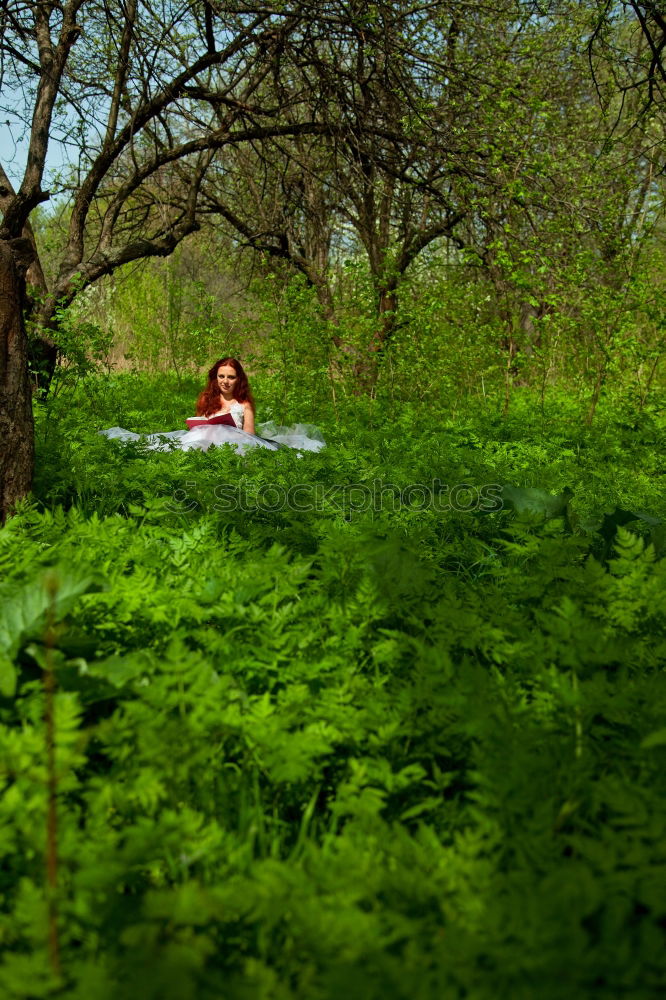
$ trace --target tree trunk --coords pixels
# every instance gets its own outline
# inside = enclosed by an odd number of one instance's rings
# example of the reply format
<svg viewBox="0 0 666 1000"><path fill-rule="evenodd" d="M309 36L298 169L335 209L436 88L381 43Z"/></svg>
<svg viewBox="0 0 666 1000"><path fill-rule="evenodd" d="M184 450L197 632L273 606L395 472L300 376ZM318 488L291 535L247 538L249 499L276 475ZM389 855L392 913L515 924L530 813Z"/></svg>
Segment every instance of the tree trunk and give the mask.
<svg viewBox="0 0 666 1000"><path fill-rule="evenodd" d="M21 236L30 243L32 255L26 274L26 282L29 292L24 300L24 315L29 319L42 308L48 297L49 289L39 257L34 232L28 220L24 225ZM54 372L57 360L57 348L53 340L48 337L48 325L42 325L41 336L34 339L28 347L29 367L34 372L37 387L47 392ZM0 163L0 210L4 214L16 196L13 186Z"/></svg>
<svg viewBox="0 0 666 1000"><path fill-rule="evenodd" d="M31 382L42 398L47 397L56 368L58 356L58 348L55 341L57 322L53 299L45 292L30 285L32 267L26 275L27 291L25 302L24 317L32 325L32 334L28 339L27 351L28 355L28 367L31 374ZM35 302L31 295L37 290L40 297Z"/></svg>
<svg viewBox="0 0 666 1000"><path fill-rule="evenodd" d="M14 504L27 495L31 487L34 463L34 433L31 392L27 360L27 343L23 315L25 291L25 274L32 258L32 249L28 240L22 238L9 241L0 241L0 523L4 523Z"/></svg>
<svg viewBox="0 0 666 1000"><path fill-rule="evenodd" d="M357 392L372 395L376 387L385 350L395 331L396 323L396 312L398 301L398 291L396 286L391 285L380 288L377 301L376 328L365 350L358 359L354 367L354 372Z"/></svg>
<svg viewBox="0 0 666 1000"><path fill-rule="evenodd" d="M373 341L372 349L380 353L387 344L395 331L396 320L397 300L397 285L392 284L387 287L383 287L380 291L378 306L378 326Z"/></svg>

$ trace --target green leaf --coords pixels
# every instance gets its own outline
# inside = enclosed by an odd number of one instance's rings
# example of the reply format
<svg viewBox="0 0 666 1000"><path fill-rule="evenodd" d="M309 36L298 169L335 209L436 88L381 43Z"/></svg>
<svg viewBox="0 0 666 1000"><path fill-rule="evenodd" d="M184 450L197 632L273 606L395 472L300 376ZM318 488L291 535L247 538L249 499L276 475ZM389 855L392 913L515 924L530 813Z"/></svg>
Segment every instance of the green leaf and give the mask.
<svg viewBox="0 0 666 1000"><path fill-rule="evenodd" d="M101 589L99 582L94 576L88 575L81 577L50 570L36 580L26 584L12 597L5 597L0 612L0 649L16 652L28 638L41 637L46 627L46 611L52 604L54 621L60 621L71 609L82 594Z"/></svg>
<svg viewBox="0 0 666 1000"><path fill-rule="evenodd" d="M15 694L17 675L16 667L11 657L0 649L0 693L5 697L11 698Z"/></svg>
<svg viewBox="0 0 666 1000"><path fill-rule="evenodd" d="M662 746L666 745L666 727L654 731L643 739L640 745L642 749L650 749L657 746Z"/></svg>

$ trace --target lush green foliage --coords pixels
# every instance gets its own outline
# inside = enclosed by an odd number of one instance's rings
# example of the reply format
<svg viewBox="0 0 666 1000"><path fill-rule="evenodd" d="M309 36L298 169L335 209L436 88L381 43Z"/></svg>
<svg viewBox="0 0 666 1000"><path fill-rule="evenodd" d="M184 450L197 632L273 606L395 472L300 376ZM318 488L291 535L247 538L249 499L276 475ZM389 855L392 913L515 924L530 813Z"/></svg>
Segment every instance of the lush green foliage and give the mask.
<svg viewBox="0 0 666 1000"><path fill-rule="evenodd" d="M654 1000L665 973L663 948L666 806L664 501L657 484L664 447L664 423L648 407L633 421L602 403L593 428L584 428L577 399L517 395L507 420L488 399L465 412L386 399L329 401L302 393L291 418L311 421L317 412L330 446L320 454L146 453L137 445L117 446L96 435L97 427L119 424L141 431L179 426L196 386L128 376L105 380L88 377L38 409L39 472L35 496L0 532L0 650L3 855L0 990L6 998L158 998L162 1000L348 998L520 1000L626 996ZM46 882L48 764L44 677L54 671L58 870L55 897ZM473 510L475 490L504 483L504 510ZM281 388L259 374L255 383L267 411L278 412ZM315 508L294 510L281 501L298 484ZM48 930L58 925L61 976L48 952ZM230 509L229 489L241 487L242 509ZM434 488L434 500L407 486ZM458 484L458 508L445 509Z"/></svg>
<svg viewBox="0 0 666 1000"><path fill-rule="evenodd" d="M14 1000L151 1000L562 1000L654 1000L664 980L666 563L660 356L664 354L663 107L640 104L642 49L619 10L605 23L598 4L560 4L543 11L511 3L465 12L430 9L424 35L399 34L447 76L400 91L374 60L384 43L396 71L393 31L374 32L385 6L354 14L352 42L335 71L359 66L359 99L333 110L332 122L359 115L350 146L339 134L227 149L205 179L203 226L167 258L134 263L87 288L72 259L70 204L32 216L49 290L67 272L67 293L47 316L36 292L29 332L54 334L61 361L47 401L38 402L35 495L0 532L0 757L3 761L0 994ZM141 433L183 426L207 364L229 352L248 364L263 420L316 422L330 443L322 454L148 453L141 444L113 445L96 431L116 424ZM252 85L252 104L277 123L328 104L337 87L299 83L317 67L300 47L276 46L277 62ZM174 228L165 212L188 193L186 165L125 204L115 242ZM82 246L94 249L104 202L93 209ZM368 140L376 120L402 141ZM316 64L326 64L326 35L316 32Z"/></svg>

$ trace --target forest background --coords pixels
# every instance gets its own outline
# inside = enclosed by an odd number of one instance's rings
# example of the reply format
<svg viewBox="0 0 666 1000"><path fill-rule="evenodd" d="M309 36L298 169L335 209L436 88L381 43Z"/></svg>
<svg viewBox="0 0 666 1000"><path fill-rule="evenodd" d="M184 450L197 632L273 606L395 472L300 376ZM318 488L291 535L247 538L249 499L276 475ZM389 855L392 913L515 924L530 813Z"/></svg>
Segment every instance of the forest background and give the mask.
<svg viewBox="0 0 666 1000"><path fill-rule="evenodd" d="M290 52L283 38L248 88L264 117L282 116L275 136L264 121L250 140L234 141L218 155L169 162L174 144L155 132L139 137L151 154L126 177L127 163L114 163L78 236L85 244L72 266L72 194L80 194L82 163L56 175L52 208L35 210L30 218L40 251L28 324L33 336L47 342L48 366L59 348L60 374L94 357L116 370L137 369L181 376L202 370L221 349L247 358L251 370L289 369L280 392L309 396L308 415L319 414L340 395L381 392L394 383L423 402L502 395L507 412L513 385L531 385L543 399L550 385L566 385L578 394L585 420L591 424L601 393L609 393L642 410L659 375L664 309L663 169L664 119L659 59L652 65L655 42L620 5L558 4L547 7L510 3L499 9L482 6L373 7L367 15L331 11L312 39L295 33ZM61 139L81 158L72 120L64 119ZM181 233L175 234L196 194L196 212ZM223 106L241 103L218 85ZM294 401L284 396L284 416Z"/></svg>
<svg viewBox="0 0 666 1000"><path fill-rule="evenodd" d="M378 3L15 3L0 10L3 114L15 151L2 161L0 419L4 527L0 530L1 992L14 1000L33 998L405 998L657 998L664 976L666 621L663 374L666 286L664 198L666 24L659 4L610 2ZM97 433L112 424L145 433L181 427L212 360L237 354L250 371L260 421L317 423L328 444L319 455L150 452L140 443L112 444Z"/></svg>

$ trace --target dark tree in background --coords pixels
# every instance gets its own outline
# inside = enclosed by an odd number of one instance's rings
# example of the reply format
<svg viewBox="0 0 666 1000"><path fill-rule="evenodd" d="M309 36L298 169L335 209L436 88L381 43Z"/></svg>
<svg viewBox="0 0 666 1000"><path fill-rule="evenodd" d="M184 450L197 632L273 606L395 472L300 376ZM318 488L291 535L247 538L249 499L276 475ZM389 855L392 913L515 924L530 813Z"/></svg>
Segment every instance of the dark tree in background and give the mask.
<svg viewBox="0 0 666 1000"><path fill-rule="evenodd" d="M244 244L273 257L287 260L315 288L326 319L336 322L329 262L333 243L349 232L368 258L377 324L364 351L371 356L387 345L393 329L399 284L406 270L422 250L439 237L452 237L460 215L451 194L450 173L472 154L460 156L461 139L454 140L445 118L433 119L446 102L441 23L448 23L448 4L413 5L387 4L359 7L350 23L332 30L313 24L281 52L275 80L288 120L297 125L298 115L322 117L330 124L330 132L320 138L304 137L269 138L248 148L237 148L205 178L203 205L211 215L221 217Z"/></svg>
<svg viewBox="0 0 666 1000"><path fill-rule="evenodd" d="M390 347L399 321L401 290L408 274L426 249L445 246L477 268L489 284L505 331L502 341L510 363L516 352L540 347L534 323L550 310L556 282L541 275L569 267L582 249L615 267L615 279L622 280L622 254L635 253L659 163L649 143L647 122L623 136L611 137L613 117L604 102L618 100L618 89L605 63L596 88L586 52L591 32L600 21L596 4L541 5L507 0L494 5L446 3L412 7L398 4L360 7L345 30L318 36L312 27L280 51L271 85L279 87L285 116L322 114L333 126L327 136L269 139L233 149L206 174L201 204L243 246L288 262L315 290L335 343L357 357L356 374L372 386L380 356ZM350 348L337 328L334 260L356 252L366 261L372 288L374 321L364 343ZM610 37L626 41L636 58L636 24L616 8Z"/></svg>
<svg viewBox="0 0 666 1000"><path fill-rule="evenodd" d="M6 513L16 499L26 495L31 485L33 454L31 385L28 377L27 342L23 312L25 293L25 273L33 258L33 249L29 239L20 238L0 242L0 301L2 305L0 312L0 439L2 450L2 477L0 481L0 519L3 523Z"/></svg>

